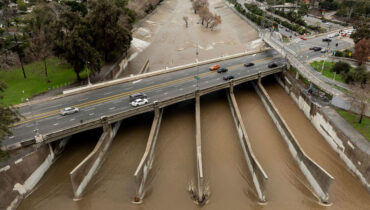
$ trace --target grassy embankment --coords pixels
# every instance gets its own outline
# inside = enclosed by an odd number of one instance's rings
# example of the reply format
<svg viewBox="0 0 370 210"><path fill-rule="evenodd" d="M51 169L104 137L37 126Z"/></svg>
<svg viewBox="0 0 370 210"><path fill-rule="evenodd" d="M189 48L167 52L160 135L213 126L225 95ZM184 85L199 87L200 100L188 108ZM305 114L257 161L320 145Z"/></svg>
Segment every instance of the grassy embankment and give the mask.
<svg viewBox="0 0 370 210"><path fill-rule="evenodd" d="M326 61L324 64L324 69L322 74L326 77L332 79L334 78L334 72L331 71L332 68L335 64L335 62L330 62ZM321 72L323 63L325 61L315 61L310 64L316 71ZM335 80L340 82L344 83L344 79L339 75L338 74L335 76ZM354 71L354 69L352 66L350 71Z"/></svg>
<svg viewBox="0 0 370 210"><path fill-rule="evenodd" d="M35 62L24 66L27 78L28 79L23 79L23 74L21 68L17 68L6 70L0 70L0 80L6 83L8 87L3 94L4 98L2 99L2 103L6 105L11 105L18 104L22 102L22 98L29 98L38 94L45 92L49 90L66 86L72 83L76 82L76 76L72 68L69 64L62 62L57 58L51 58L47 60L47 66L50 83L47 82L44 70L44 62ZM84 71L80 73L82 78L86 77L86 72ZM24 95L22 92L24 89Z"/></svg>
<svg viewBox="0 0 370 210"><path fill-rule="evenodd" d="M356 114L342 110L339 110L338 108L337 112L349 123L360 133L370 142L370 117L368 117L364 116L361 124L358 123L359 119L360 116Z"/></svg>

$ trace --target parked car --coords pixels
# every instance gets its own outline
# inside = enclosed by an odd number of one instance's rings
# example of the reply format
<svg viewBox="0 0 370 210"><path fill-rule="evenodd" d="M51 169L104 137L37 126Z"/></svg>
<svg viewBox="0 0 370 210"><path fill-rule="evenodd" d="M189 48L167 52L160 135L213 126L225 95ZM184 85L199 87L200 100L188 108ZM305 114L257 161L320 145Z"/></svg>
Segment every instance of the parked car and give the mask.
<svg viewBox="0 0 370 210"><path fill-rule="evenodd" d="M333 38L339 36L339 34L337 33L332 33L334 34L330 34L326 37L330 38Z"/></svg>
<svg viewBox="0 0 370 210"><path fill-rule="evenodd" d="M324 42L331 42L332 40L328 38L325 38L321 40Z"/></svg>
<svg viewBox="0 0 370 210"><path fill-rule="evenodd" d="M303 37L299 37L301 38L299 39L306 40L308 39L302 36Z"/></svg>
<svg viewBox="0 0 370 210"><path fill-rule="evenodd" d="M130 95L130 102L134 101L138 99L145 99L148 97L143 93L135 93L137 94Z"/></svg>
<svg viewBox="0 0 370 210"><path fill-rule="evenodd" d="M63 116L76 113L79 112L79 109L75 107L67 107L63 109L62 109L60 113L62 116Z"/></svg>
<svg viewBox="0 0 370 210"><path fill-rule="evenodd" d="M327 48L322 48L320 52L323 53L329 52L327 51L330 49Z"/></svg>
<svg viewBox="0 0 370 210"><path fill-rule="evenodd" d="M212 71L219 69L221 66L218 64L211 66L209 69Z"/></svg>
<svg viewBox="0 0 370 210"><path fill-rule="evenodd" d="M274 68L278 66L275 62L272 62L268 64L269 69L270 68Z"/></svg>
<svg viewBox="0 0 370 210"><path fill-rule="evenodd" d="M244 65L245 67L249 67L254 66L254 63L250 62L251 63L245 63Z"/></svg>
<svg viewBox="0 0 370 210"><path fill-rule="evenodd" d="M135 107L143 105L148 103L148 99L146 98L143 99L139 98L135 100L130 103L131 105L131 106Z"/></svg>
<svg viewBox="0 0 370 210"><path fill-rule="evenodd" d="M228 71L228 69L226 68L219 68L217 71L217 73L224 73Z"/></svg>
<svg viewBox="0 0 370 210"><path fill-rule="evenodd" d="M225 77L224 75L223 80L227 81L235 78L233 77L235 76L229 75L226 76Z"/></svg>

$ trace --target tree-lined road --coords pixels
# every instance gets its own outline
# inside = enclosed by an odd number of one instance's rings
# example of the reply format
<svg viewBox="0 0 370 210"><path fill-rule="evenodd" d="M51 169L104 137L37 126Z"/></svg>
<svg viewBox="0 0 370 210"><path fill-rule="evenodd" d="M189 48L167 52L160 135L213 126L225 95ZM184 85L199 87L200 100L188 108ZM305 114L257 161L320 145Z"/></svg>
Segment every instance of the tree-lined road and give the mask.
<svg viewBox="0 0 370 210"><path fill-rule="evenodd" d="M229 69L228 73L219 74L213 71L209 71L209 66L214 64L205 65L165 74L142 79L136 81L123 83L103 88L93 90L79 94L60 98L50 101L25 106L20 109L20 113L26 118L16 124L12 129L14 135L4 139L3 144L4 147L26 140L33 139L35 135L34 130L38 129L41 135L64 129L75 125L76 126L82 122L95 119L99 119L100 117L132 109L129 103L129 95L140 92L145 93L149 99L149 103L156 101L160 101L192 92L197 88L202 89L224 83L223 76L228 75L232 75L236 78L251 75L268 69L267 64L273 60L283 65L283 60L275 50L269 50L264 52L252 55L227 60L217 63ZM79 108L79 112L71 115L63 116L60 115L60 110L68 106L73 106ZM242 65L247 62L254 62L255 66L246 68Z"/></svg>

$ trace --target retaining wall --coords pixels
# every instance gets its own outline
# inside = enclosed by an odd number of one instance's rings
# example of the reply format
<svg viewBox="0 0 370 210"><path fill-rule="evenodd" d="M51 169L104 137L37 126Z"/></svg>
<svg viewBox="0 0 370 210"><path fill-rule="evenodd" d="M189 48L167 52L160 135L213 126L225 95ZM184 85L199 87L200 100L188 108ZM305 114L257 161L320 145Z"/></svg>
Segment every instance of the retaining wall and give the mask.
<svg viewBox="0 0 370 210"><path fill-rule="evenodd" d="M0 209L15 209L27 193L31 192L36 185L51 165L53 162L54 157L54 153L49 145L42 145L41 147L23 157L18 159L12 163L0 169Z"/></svg>
<svg viewBox="0 0 370 210"><path fill-rule="evenodd" d="M285 140L292 155L304 175L315 193L319 198L321 202L325 203L329 203L329 191L331 184L334 179L333 177L316 163L306 155L293 134L272 101L268 95L266 91L260 82L257 84L253 83L254 88L261 99L265 107L275 124L283 138Z"/></svg>
<svg viewBox="0 0 370 210"><path fill-rule="evenodd" d="M281 81L279 77L277 79L279 83L297 104L299 108L303 111L305 115L311 122L317 130L331 146L333 150L337 152L339 156L345 163L349 170L354 173L366 189L370 192L370 143L360 134L332 108L327 106L323 107L318 104L313 102L311 98L305 94L302 87L300 87L296 80L288 74L284 74Z"/></svg>
<svg viewBox="0 0 370 210"><path fill-rule="evenodd" d="M117 122L113 127L106 122L106 118L102 117L104 131L94 149L83 161L70 172L70 176L74 195L75 199L80 199L82 195L88 184L97 171L100 167L107 152L121 124L121 121Z"/></svg>
<svg viewBox="0 0 370 210"><path fill-rule="evenodd" d="M141 202L145 194L144 188L146 183L147 177L152 167L154 156L154 152L159 132L163 113L163 109L155 109L155 114L146 147L145 151L137 169L136 170L134 175L137 186L135 201L136 202Z"/></svg>
<svg viewBox="0 0 370 210"><path fill-rule="evenodd" d="M238 133L243 152L250 172L253 179L254 186L255 186L258 198L260 202L266 202L267 200L266 191L268 178L266 174L257 160L252 150L251 145L249 141L249 138L245 129L239 109L233 91L232 93L232 86L229 93L227 94L230 107L234 120Z"/></svg>

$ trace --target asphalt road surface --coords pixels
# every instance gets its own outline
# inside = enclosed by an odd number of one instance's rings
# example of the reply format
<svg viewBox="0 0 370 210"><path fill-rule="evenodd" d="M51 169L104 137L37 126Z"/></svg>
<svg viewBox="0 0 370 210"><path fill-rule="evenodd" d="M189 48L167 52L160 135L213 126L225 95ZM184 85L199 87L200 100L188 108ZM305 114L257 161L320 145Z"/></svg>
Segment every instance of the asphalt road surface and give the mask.
<svg viewBox="0 0 370 210"><path fill-rule="evenodd" d="M160 101L193 92L197 88L202 89L224 83L223 76L228 75L232 75L236 78L254 74L268 69L268 63L275 61L283 66L283 60L277 52L273 50L269 50L264 52L256 54L218 62L221 66L229 69L227 73L219 74L213 71L209 71L209 66L214 64L203 65L179 71L142 79L136 81L123 83L104 88L93 90L79 94L61 98L49 101L22 107L19 111L26 118L19 122L12 128L13 136L7 137L3 140L2 145L6 147L13 144L34 138L36 128L42 135L80 124L83 121L98 119L102 116L109 115L127 110L134 109L129 103L129 95L141 92L147 95L151 104L154 101ZM77 113L65 116L59 115L62 108L71 106L76 107L81 110ZM244 67L243 64L247 62L254 62L256 66L250 67ZM199 79L194 78L197 74Z"/></svg>

